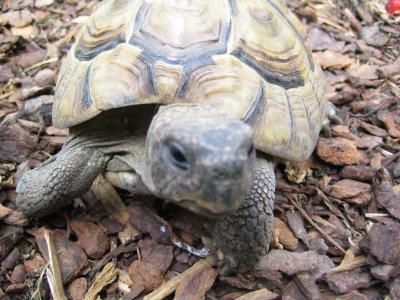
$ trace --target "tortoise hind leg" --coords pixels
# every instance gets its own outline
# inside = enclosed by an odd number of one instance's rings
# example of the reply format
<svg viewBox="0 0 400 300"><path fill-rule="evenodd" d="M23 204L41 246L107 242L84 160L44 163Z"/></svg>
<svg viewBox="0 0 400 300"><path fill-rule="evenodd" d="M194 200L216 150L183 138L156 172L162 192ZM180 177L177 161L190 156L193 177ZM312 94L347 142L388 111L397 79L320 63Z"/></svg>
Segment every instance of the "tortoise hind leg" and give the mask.
<svg viewBox="0 0 400 300"><path fill-rule="evenodd" d="M93 182L97 176L104 168L108 159L104 154L95 148L90 148L77 145L70 147L67 144L60 152L37 167L24 174L17 186L17 203L18 209L28 217L40 217L54 212L74 199L89 190Z"/></svg>
<svg viewBox="0 0 400 300"><path fill-rule="evenodd" d="M253 269L261 257L267 254L271 238L273 215L273 205L275 190L275 177L272 163L264 159L257 159L254 172L252 185L250 191L248 192L242 205L237 212L216 222L212 230L212 240L204 239L206 246L210 248L214 255L212 258L220 264L222 263L221 275L228 275L236 271L241 272L245 272ZM223 259L219 254L223 253Z"/></svg>

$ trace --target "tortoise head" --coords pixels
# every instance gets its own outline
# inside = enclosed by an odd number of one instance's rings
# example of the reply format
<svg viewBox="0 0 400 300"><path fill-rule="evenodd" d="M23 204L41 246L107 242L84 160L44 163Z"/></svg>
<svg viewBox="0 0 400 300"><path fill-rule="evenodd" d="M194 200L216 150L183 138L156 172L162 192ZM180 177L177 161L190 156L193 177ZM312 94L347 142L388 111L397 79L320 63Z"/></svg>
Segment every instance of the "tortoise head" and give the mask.
<svg viewBox="0 0 400 300"><path fill-rule="evenodd" d="M194 105L172 104L161 108L153 120L148 132L146 144L151 176L156 194L161 197L202 215L213 216L228 214L239 208L250 186L255 155L253 143L253 133L251 127L246 124L223 113L218 112L212 107Z"/></svg>

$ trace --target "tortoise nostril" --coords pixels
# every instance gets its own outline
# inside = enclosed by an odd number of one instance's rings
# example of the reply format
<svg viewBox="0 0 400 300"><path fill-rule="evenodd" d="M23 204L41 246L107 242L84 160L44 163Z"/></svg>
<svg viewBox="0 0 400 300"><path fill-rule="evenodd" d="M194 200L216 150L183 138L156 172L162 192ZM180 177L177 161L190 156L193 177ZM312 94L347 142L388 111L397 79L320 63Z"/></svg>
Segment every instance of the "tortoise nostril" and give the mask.
<svg viewBox="0 0 400 300"><path fill-rule="evenodd" d="M181 146L175 143L170 143L169 146L169 150L171 161L173 165L182 170L188 170L190 165L188 160Z"/></svg>
<svg viewBox="0 0 400 300"><path fill-rule="evenodd" d="M252 143L248 150L248 152L247 152L249 156L254 152L254 146Z"/></svg>

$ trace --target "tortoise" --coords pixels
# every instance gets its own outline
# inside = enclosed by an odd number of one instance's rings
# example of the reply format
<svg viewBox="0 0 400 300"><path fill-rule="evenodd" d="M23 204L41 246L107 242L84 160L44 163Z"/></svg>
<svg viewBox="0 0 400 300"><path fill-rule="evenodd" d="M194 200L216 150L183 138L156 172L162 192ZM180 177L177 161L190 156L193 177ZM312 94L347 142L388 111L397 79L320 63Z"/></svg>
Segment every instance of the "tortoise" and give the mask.
<svg viewBox="0 0 400 300"><path fill-rule="evenodd" d="M204 242L212 251L224 273L252 270L259 258L267 253L271 236L275 182L273 157L301 161L309 157L315 147L320 131L327 118L329 105L324 95L325 82L322 70L314 61L304 42L305 31L301 23L289 10L284 0L105 0L89 18L64 61L58 78L53 109L53 122L56 127L70 129L70 134L60 152L23 176L17 187L17 206L27 217L39 217L53 212L89 190L96 177L101 173L113 185L138 194L151 194L210 218L208 224L211 238L205 237Z"/></svg>

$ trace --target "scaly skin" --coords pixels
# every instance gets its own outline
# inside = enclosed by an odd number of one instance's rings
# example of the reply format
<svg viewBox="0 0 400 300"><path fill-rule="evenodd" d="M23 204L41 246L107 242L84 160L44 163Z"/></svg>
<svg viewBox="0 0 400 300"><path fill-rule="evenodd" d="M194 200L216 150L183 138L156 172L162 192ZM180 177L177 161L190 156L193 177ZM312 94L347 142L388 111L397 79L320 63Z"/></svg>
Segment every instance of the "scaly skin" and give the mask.
<svg viewBox="0 0 400 300"><path fill-rule="evenodd" d="M91 148L75 145L71 147L67 144L60 152L36 168L29 171L22 177L17 187L17 205L20 211L28 217L40 217L54 212L61 207L66 205L74 199L89 190L93 182L97 176L104 168L108 160L107 156L95 148Z"/></svg>
<svg viewBox="0 0 400 300"><path fill-rule="evenodd" d="M252 186L249 192L248 192L242 205L237 212L222 219L216 222L212 230L212 240L204 240L207 247L211 248L215 255L214 260L218 255L219 250L223 255L223 261L216 262L223 265L220 274L227 275L236 271L243 272L251 270L257 263L261 257L267 254L271 238L271 233L273 217L273 206L275 190L275 178L272 163L264 159L257 159L255 167Z"/></svg>

